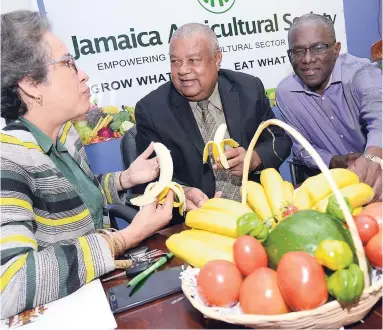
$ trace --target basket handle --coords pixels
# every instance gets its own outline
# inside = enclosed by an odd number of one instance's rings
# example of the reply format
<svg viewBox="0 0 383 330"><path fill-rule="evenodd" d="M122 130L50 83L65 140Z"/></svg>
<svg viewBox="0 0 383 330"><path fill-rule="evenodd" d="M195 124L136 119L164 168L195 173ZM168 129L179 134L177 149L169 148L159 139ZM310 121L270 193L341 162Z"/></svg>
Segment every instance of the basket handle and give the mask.
<svg viewBox="0 0 383 330"><path fill-rule="evenodd" d="M244 165L242 181L242 204L246 204L247 198L247 190L248 176L251 157L256 143L263 130L270 125L275 125L281 127L297 140L306 150L314 160L324 175L334 193L340 207L345 217L346 222L349 228L354 245L355 245L356 253L359 265L364 275L365 289L370 285L370 279L369 277L366 259L362 243L352 216L341 193L338 188L329 170L317 152L303 136L296 130L287 124L277 119L270 119L260 124L255 134L250 143L244 161Z"/></svg>

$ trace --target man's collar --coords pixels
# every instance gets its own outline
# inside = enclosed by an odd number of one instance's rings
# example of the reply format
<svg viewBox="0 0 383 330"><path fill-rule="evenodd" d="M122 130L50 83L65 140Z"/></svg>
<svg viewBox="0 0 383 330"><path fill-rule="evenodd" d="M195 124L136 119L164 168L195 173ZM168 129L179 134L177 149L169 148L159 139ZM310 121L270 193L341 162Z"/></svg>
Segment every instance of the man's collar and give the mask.
<svg viewBox="0 0 383 330"><path fill-rule="evenodd" d="M212 94L211 95L208 99L213 105L216 108L221 111L222 111L222 105L218 88L218 82L217 82L214 89Z"/></svg>
<svg viewBox="0 0 383 330"><path fill-rule="evenodd" d="M331 73L329 81L325 89L326 89L332 84L341 82L341 61L338 56L338 58ZM291 92L300 92L315 93L308 89L308 88L298 76L294 73L293 74L293 78L292 83L290 89Z"/></svg>

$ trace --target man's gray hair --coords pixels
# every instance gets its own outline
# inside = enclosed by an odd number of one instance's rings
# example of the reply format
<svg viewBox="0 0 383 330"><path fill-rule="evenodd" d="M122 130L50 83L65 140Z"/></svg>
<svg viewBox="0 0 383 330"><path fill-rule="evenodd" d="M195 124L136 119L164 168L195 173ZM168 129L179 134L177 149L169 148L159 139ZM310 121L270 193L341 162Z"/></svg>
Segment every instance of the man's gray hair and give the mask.
<svg viewBox="0 0 383 330"><path fill-rule="evenodd" d="M325 27L328 31L330 35L330 36L333 40L333 42L336 42L336 36L334 26L331 20L326 17L322 15L314 14L310 13L302 16L296 19L291 26L288 32L288 39L290 44L290 38L293 31L303 25L309 24L316 25L321 25Z"/></svg>
<svg viewBox="0 0 383 330"><path fill-rule="evenodd" d="M195 36L204 36L208 42L211 51L215 54L220 50L218 41L217 37L213 31L206 25L199 23L187 23L178 28L173 35L171 39L170 43L174 40L178 39L182 39Z"/></svg>
<svg viewBox="0 0 383 330"><path fill-rule="evenodd" d="M44 36L51 28L49 21L39 13L25 10L18 10L1 15L1 116L7 120L15 119L19 116L25 114L28 110L26 105L21 98L18 83L22 78L27 77L37 84L44 82L47 78L48 69L46 64L50 56L47 48L43 43Z"/></svg>

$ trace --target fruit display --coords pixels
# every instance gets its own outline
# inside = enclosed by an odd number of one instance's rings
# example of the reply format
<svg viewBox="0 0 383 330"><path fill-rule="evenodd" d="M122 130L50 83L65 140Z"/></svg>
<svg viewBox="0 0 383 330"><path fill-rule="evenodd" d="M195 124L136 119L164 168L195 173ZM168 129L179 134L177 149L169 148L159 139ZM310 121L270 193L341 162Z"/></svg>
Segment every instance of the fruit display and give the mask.
<svg viewBox="0 0 383 330"><path fill-rule="evenodd" d="M225 135L227 128L227 124L221 124L216 131L213 141L209 141L205 146L203 153L203 165L207 162L209 154L211 152L216 163L220 163L224 169L228 169L229 167L225 153L225 145L228 145L232 147L237 147L240 145L232 139L225 139Z"/></svg>
<svg viewBox="0 0 383 330"><path fill-rule="evenodd" d="M119 138L124 135L125 132L135 125L134 108L123 105L120 110L118 107L109 105L109 106L98 107L95 103L85 116L85 119L81 118L81 120L74 121L74 126L79 134L84 145L98 143L112 139Z"/></svg>
<svg viewBox="0 0 383 330"><path fill-rule="evenodd" d="M241 203L222 198L212 198L203 203L201 207L187 213L185 223L190 228L169 237L166 242L166 247L178 257L197 269L202 277L196 276L197 293L207 307L227 307L236 306L242 314L276 315L294 312L313 310L333 300L337 300L342 304L355 304L361 296L367 282L354 245L355 234L359 234L371 268L378 270L382 268L382 258L381 203L374 203L366 206L373 197L372 188L360 182L358 178L353 172L343 169L335 169L330 171L343 196L351 214L358 208L358 215L353 215L357 231L351 234L336 198L322 174L308 179L296 190L273 169L266 169L261 172L260 183L247 182L247 203ZM233 283L226 283L228 277L234 278Z"/></svg>
<svg viewBox="0 0 383 330"><path fill-rule="evenodd" d="M150 183L146 188L143 194L130 200L130 203L140 207L154 202L158 200L160 204L165 202L167 194L171 189L174 193L174 207L178 207L180 215L183 215L186 209L186 201L183 189L178 183L172 181L173 179L173 161L169 151L163 143L155 142L153 146L160 168L160 173L158 181Z"/></svg>

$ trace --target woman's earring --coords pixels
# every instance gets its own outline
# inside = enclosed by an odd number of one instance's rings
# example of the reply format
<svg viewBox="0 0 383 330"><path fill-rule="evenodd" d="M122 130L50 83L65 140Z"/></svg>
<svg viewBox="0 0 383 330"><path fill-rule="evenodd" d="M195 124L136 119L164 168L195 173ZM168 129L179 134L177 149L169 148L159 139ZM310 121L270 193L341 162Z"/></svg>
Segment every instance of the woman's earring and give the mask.
<svg viewBox="0 0 383 330"><path fill-rule="evenodd" d="M35 98L35 101L41 106L43 106L43 98L40 94L39 96Z"/></svg>

